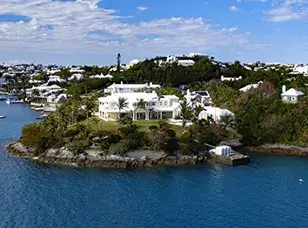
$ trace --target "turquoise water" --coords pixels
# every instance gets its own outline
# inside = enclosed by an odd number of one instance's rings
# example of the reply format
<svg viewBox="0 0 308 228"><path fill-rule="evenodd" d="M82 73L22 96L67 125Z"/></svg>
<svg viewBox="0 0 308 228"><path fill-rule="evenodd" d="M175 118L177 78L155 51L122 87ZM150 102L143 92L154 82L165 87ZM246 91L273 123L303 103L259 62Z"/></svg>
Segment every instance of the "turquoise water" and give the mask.
<svg viewBox="0 0 308 228"><path fill-rule="evenodd" d="M0 120L0 227L71 227L138 228L145 227L162 228L189 227L234 228L269 227L273 228L308 227L308 159L302 158L256 154L252 155L253 162L247 166L233 167L222 165L204 165L192 167L143 169L135 170L119 170L87 169L42 165L9 156L3 149L5 144L19 137L21 128L24 124L35 121L35 117L39 115L21 105L8 105L0 101L0 115L7 115L6 119ZM299 183L299 178L305 179L303 183Z"/></svg>

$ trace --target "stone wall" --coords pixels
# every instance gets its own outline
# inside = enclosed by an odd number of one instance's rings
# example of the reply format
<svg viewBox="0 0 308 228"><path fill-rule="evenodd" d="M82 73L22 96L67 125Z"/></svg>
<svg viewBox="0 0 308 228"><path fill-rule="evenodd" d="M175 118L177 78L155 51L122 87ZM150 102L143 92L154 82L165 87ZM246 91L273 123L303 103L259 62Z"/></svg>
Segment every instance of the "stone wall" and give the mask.
<svg viewBox="0 0 308 228"><path fill-rule="evenodd" d="M269 153L276 154L280 154L294 156L308 156L308 148L301 147L295 146L286 145L282 144L266 144L264 145L252 147L247 147L247 149L255 151Z"/></svg>
<svg viewBox="0 0 308 228"><path fill-rule="evenodd" d="M207 162L207 158L205 155L197 156L167 156L163 154L157 156L153 156L149 157L148 156L138 157L125 157L114 155L108 155L104 156L99 153L86 153L78 155L74 155L69 151L64 148L58 149L50 149L45 152L37 157L35 155L32 151L26 148L19 142L15 142L6 146L6 150L10 152L14 156L26 158L30 158L37 161L44 163L57 164L70 165L84 167L94 167L117 168L128 168L145 167L149 167L161 165L180 165L199 164Z"/></svg>

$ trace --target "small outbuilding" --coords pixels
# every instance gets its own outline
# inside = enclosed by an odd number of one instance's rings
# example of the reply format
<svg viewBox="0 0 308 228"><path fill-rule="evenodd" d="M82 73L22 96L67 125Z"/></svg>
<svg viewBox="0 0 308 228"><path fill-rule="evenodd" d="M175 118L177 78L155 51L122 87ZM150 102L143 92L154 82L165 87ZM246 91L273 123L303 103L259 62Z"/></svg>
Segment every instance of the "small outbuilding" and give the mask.
<svg viewBox="0 0 308 228"><path fill-rule="evenodd" d="M286 103L297 103L305 94L301 91L297 90L293 88L290 88L290 89L286 91L286 87L285 84L282 88L282 90L281 97L283 102Z"/></svg>

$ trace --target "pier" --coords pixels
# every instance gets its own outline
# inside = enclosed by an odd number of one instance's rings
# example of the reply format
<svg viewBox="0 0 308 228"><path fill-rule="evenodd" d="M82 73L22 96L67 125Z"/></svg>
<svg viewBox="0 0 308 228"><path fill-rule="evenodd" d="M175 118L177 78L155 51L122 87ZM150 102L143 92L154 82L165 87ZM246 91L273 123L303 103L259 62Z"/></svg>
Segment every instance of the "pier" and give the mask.
<svg viewBox="0 0 308 228"><path fill-rule="evenodd" d="M228 153L224 155L219 154L215 151L218 147L208 144L205 143L205 145L213 149L209 150L211 160L215 162L231 165L245 165L251 162L250 156L248 155L244 155L240 153L233 150L230 146L225 146L228 147L231 149L230 153ZM220 145L223 146L225 145Z"/></svg>

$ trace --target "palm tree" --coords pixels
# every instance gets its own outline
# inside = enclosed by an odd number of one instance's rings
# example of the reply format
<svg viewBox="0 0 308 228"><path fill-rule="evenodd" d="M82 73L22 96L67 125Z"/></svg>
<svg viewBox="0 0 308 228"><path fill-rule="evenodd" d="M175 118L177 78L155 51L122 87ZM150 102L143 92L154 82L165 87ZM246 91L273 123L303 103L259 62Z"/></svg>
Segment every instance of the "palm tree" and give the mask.
<svg viewBox="0 0 308 228"><path fill-rule="evenodd" d="M86 98L85 98L82 103L83 103L84 107L85 107L85 112L88 119L94 111L95 113L98 109L98 105L97 98L95 96L91 96Z"/></svg>
<svg viewBox="0 0 308 228"><path fill-rule="evenodd" d="M140 109L145 111L147 116L147 111L146 106L147 102L142 99L138 99L136 105L135 103L134 115L135 117L135 114L136 110Z"/></svg>
<svg viewBox="0 0 308 228"><path fill-rule="evenodd" d="M120 117L121 110L123 110L123 109L128 107L128 103L126 98L120 97L118 97L118 101L114 102L115 104L118 108L118 115L117 120L119 121ZM118 123L117 130L119 129L119 122Z"/></svg>
<svg viewBox="0 0 308 228"><path fill-rule="evenodd" d="M188 120L192 119L193 115L192 111L191 110L188 106L188 104L186 98L184 98L182 102L180 104L181 111L182 123L182 128L184 129L187 123L187 119Z"/></svg>
<svg viewBox="0 0 308 228"><path fill-rule="evenodd" d="M40 93L38 89L34 89L32 92L32 94L35 98L36 97L40 96Z"/></svg>
<svg viewBox="0 0 308 228"><path fill-rule="evenodd" d="M195 124L198 120L200 112L204 110L204 108L200 105L198 105L198 106L194 108L193 115L194 115L193 118L193 122L195 122Z"/></svg>
<svg viewBox="0 0 308 228"><path fill-rule="evenodd" d="M161 91L160 89L157 93L157 120L161 119L160 118L160 110L159 112L160 108L159 110L160 106L160 100L165 97L163 96Z"/></svg>
<svg viewBox="0 0 308 228"><path fill-rule="evenodd" d="M71 121L70 119L71 124L73 124L77 122L77 118L78 112L80 107L78 102L76 100L72 100L72 101L69 107L70 109L70 117Z"/></svg>
<svg viewBox="0 0 308 228"><path fill-rule="evenodd" d="M153 113L155 113L154 109L153 108L149 108L148 111L149 116L147 117L150 119L152 119L153 115Z"/></svg>
<svg viewBox="0 0 308 228"><path fill-rule="evenodd" d="M55 121L56 122L59 129L63 131L64 130L65 130L70 123L70 113L69 106L68 102L64 102L66 103L61 104L52 115L48 116L48 118L51 117L49 118L53 117Z"/></svg>

